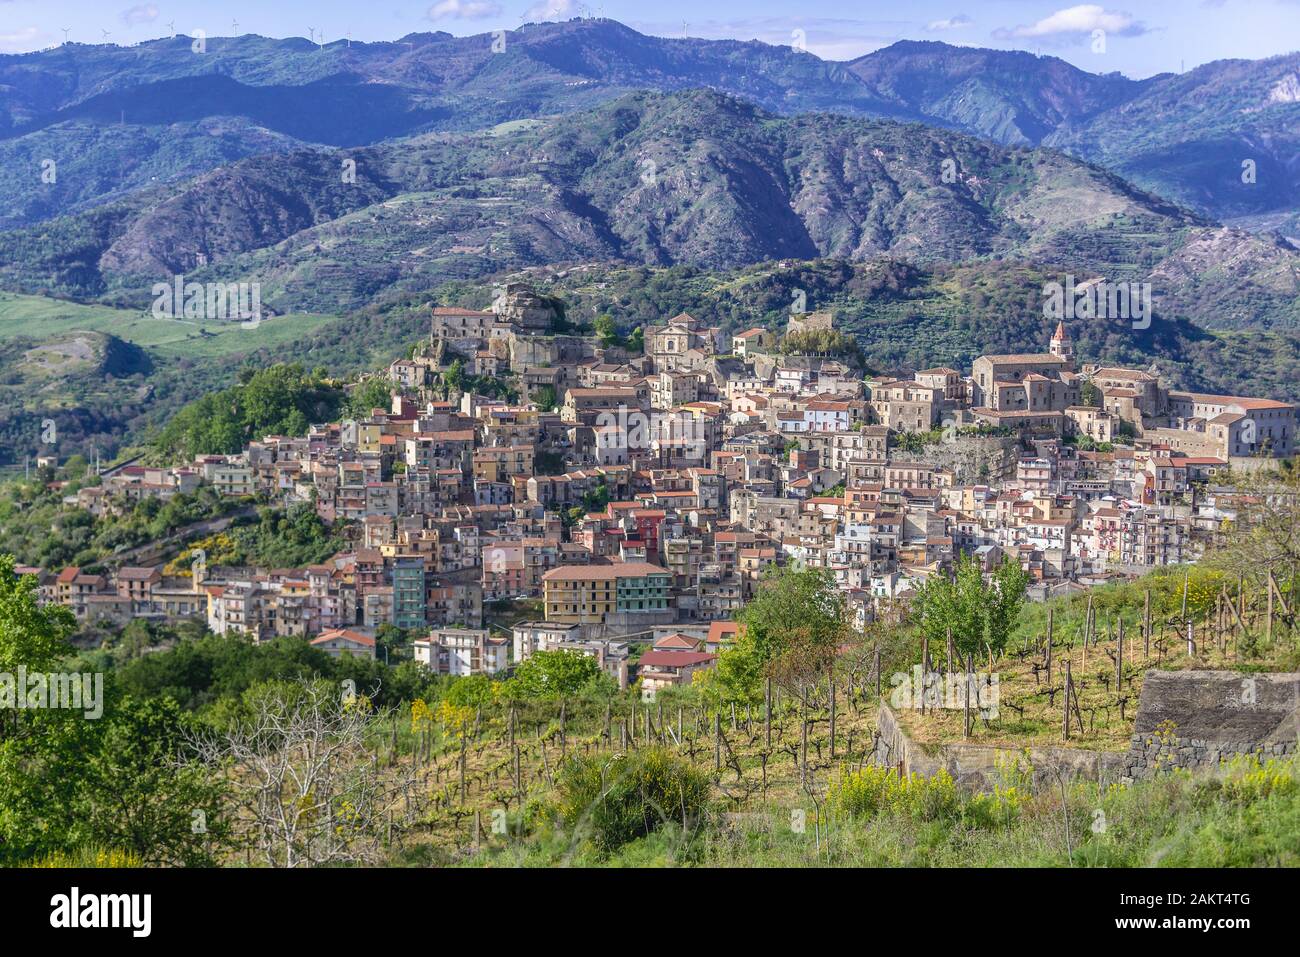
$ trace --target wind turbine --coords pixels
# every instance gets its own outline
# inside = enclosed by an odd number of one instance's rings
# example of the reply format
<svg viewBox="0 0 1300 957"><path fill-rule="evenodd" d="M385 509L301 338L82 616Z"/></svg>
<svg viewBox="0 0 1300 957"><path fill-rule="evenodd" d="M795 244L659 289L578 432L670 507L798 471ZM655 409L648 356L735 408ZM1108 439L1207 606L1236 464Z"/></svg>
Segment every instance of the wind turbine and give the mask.
<svg viewBox="0 0 1300 957"><path fill-rule="evenodd" d="M171 36L174 38L176 35L176 33L174 21L168 21L167 26L171 32Z"/></svg>
<svg viewBox="0 0 1300 957"><path fill-rule="evenodd" d="M106 42L110 35L111 35L109 31L101 28L102 37Z"/></svg>
<svg viewBox="0 0 1300 957"><path fill-rule="evenodd" d="M309 27L309 31L312 42L315 42L315 28Z"/></svg>
<svg viewBox="0 0 1300 957"><path fill-rule="evenodd" d="M65 35L65 44L69 43L68 42L68 38L71 28L60 28Z"/></svg>
<svg viewBox="0 0 1300 957"><path fill-rule="evenodd" d="M232 18L231 26L233 34L237 35L238 27L238 21Z"/></svg>

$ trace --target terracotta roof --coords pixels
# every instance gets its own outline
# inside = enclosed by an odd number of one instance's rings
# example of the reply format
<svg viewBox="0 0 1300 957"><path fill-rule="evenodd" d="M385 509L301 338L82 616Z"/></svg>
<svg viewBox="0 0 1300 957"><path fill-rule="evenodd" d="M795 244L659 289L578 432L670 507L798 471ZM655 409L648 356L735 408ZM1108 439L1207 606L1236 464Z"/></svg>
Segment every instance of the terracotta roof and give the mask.
<svg viewBox="0 0 1300 957"><path fill-rule="evenodd" d="M125 580L146 580L159 573L157 567L123 567L118 570L116 578L120 581Z"/></svg>
<svg viewBox="0 0 1300 957"><path fill-rule="evenodd" d="M1295 407L1288 403L1266 399L1185 392L1171 392L1169 397L1189 399L1200 404L1213 404L1236 405L1249 411L1272 409L1291 409Z"/></svg>
<svg viewBox="0 0 1300 957"><path fill-rule="evenodd" d="M987 355L979 357L976 361L980 359L985 359L995 363L1011 364L1020 363L1037 363L1066 365L1068 360L1049 354L1009 354Z"/></svg>
<svg viewBox="0 0 1300 957"><path fill-rule="evenodd" d="M734 621L715 621L710 623L707 639L708 643L717 643L732 638L739 637L741 624Z"/></svg>
<svg viewBox="0 0 1300 957"><path fill-rule="evenodd" d="M654 643L654 648L660 650L682 649L689 651L696 651L700 640L681 633L676 633L662 637Z"/></svg>
<svg viewBox="0 0 1300 957"><path fill-rule="evenodd" d="M670 574L665 568L645 562L620 562L603 565L564 565L550 570L542 576L542 581L597 580L622 577L644 577L650 575L666 575Z"/></svg>
<svg viewBox="0 0 1300 957"><path fill-rule="evenodd" d="M375 647L375 641L372 637L353 631L345 629L336 629L323 633L311 641L312 646L340 639L356 643L369 648Z"/></svg>

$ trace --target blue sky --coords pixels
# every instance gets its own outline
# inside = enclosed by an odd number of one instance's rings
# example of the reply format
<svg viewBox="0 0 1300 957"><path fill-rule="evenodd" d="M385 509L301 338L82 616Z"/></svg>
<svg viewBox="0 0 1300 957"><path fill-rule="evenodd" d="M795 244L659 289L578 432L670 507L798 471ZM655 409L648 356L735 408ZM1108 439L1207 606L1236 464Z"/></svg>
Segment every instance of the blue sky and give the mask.
<svg viewBox="0 0 1300 957"><path fill-rule="evenodd" d="M892 3L839 0L711 0L707 5L690 0L400 0L145 0L0 0L0 52L27 52L62 42L65 28L73 41L127 43L170 34L169 21L179 33L203 28L210 37L252 32L268 36L307 36L311 27L329 39L392 40L408 33L442 30L458 35L478 34L534 21L566 19L580 15L604 15L655 35L750 39L785 45L802 36L809 51L828 59L850 59L902 39L936 39L951 43L1030 51L1059 56L1086 70L1142 77L1230 57L1259 58L1300 49L1300 0L1124 0L1076 5L1068 0L906 0ZM1093 30L1105 30L1104 52L1094 51Z"/></svg>

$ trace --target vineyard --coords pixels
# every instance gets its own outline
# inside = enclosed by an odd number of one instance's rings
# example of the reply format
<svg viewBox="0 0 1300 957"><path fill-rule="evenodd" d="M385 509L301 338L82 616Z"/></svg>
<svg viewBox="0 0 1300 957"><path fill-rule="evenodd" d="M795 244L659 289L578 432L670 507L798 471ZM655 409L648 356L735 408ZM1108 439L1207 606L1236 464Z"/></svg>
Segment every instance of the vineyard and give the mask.
<svg viewBox="0 0 1300 957"><path fill-rule="evenodd" d="M1093 863L1122 862L1088 822L1093 811L1118 814L1118 824L1155 830L1168 825L1152 812L1162 801L1189 802L1182 819L1230 812L1204 797L1290 801L1296 785L1294 761L1233 764L1215 781L1060 781L1059 792L1036 784L1024 750L1036 744L1119 751L1127 748L1145 670L1236 669L1245 674L1296 667L1289 588L1259 595L1218 569L1165 570L1140 580L1024 608L1002 656L973 664L974 685L997 683L993 710L977 692L955 704L936 693L900 703L897 690L921 667L939 677L960 666L952 645L935 648L906 621L880 621L870 632L881 640L841 647L815 671L774 669L762 680L759 700L725 701L695 685L662 690L652 702L601 686L543 700L513 696L508 682L483 682L478 701L424 700L378 712L361 691L327 736L348 745L319 758L337 779L333 792L303 791L302 834L279 841L263 827L227 860L232 864L281 864L289 847L312 863L493 864L607 862L636 848L660 861L730 863L751 852L770 862L831 864L874 853L884 862L969 863L995 852L1027 860L1064 853L1066 864L1092 842ZM943 772L927 779L875 764L877 702L891 701L908 736L924 748L955 742L1006 746L996 782L985 793L968 793ZM928 849L897 841L930 825L940 829L944 839ZM336 821L339 806L357 809L351 818ZM323 701L337 689L312 691Z"/></svg>

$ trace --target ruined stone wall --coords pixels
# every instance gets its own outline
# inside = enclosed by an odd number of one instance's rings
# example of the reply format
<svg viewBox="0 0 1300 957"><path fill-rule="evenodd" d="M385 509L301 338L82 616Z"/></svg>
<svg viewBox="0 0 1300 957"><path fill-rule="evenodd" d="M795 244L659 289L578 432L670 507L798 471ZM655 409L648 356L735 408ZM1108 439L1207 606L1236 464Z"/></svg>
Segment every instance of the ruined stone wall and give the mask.
<svg viewBox="0 0 1300 957"><path fill-rule="evenodd" d="M509 344L509 362L514 369L527 367L573 365L595 356L596 348L594 341L578 336L549 336L519 335L512 332L507 340Z"/></svg>
<svg viewBox="0 0 1300 957"><path fill-rule="evenodd" d="M890 462L922 462L953 470L955 484L990 484L1014 479L1018 460L1018 439L1008 436L956 436L928 445L919 452L908 452L892 448L887 452Z"/></svg>

